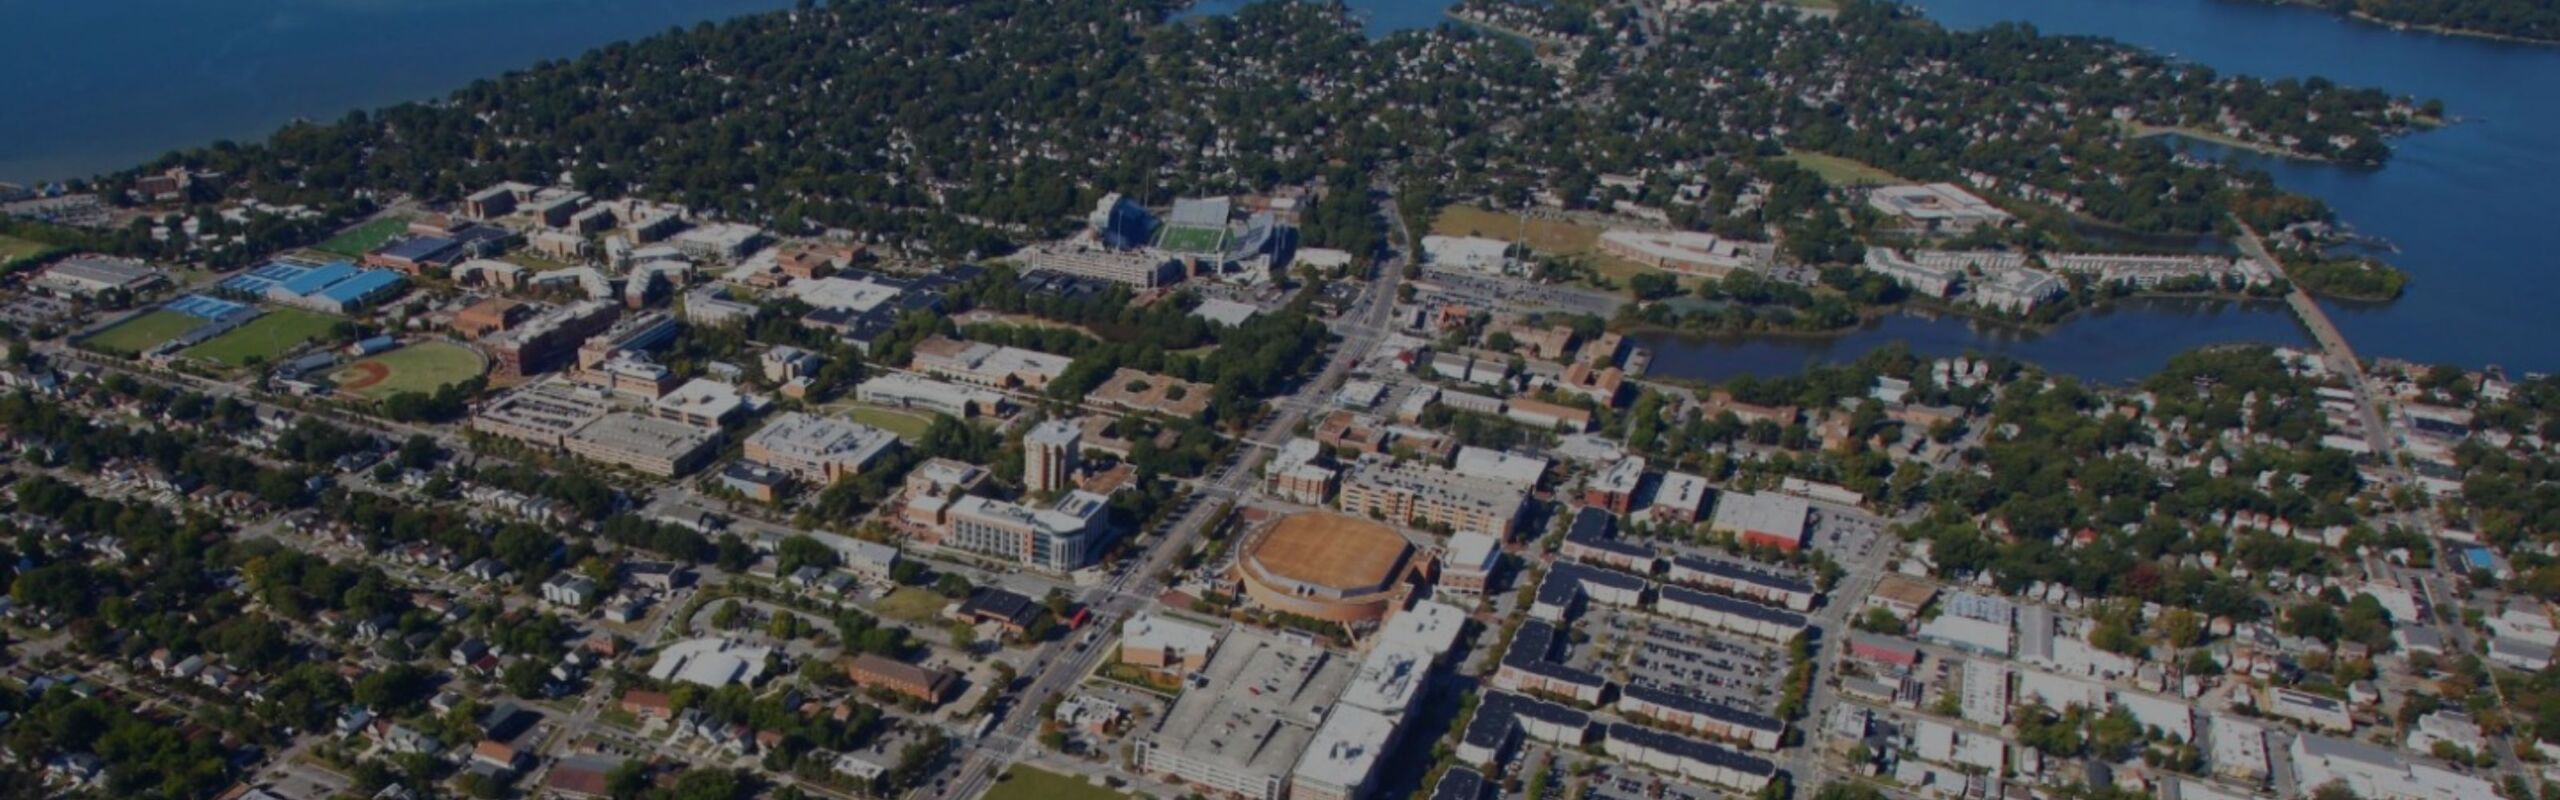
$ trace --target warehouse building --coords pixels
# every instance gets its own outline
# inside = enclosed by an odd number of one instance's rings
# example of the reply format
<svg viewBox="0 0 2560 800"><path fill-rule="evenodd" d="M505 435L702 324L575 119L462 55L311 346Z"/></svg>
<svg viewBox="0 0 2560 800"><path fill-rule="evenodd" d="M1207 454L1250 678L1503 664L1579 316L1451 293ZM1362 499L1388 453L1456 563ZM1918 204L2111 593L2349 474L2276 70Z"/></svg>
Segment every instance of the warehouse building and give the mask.
<svg viewBox="0 0 2560 800"><path fill-rule="evenodd" d="M139 261L91 255L82 255L65 259L55 264L31 282L32 287L68 297L95 297L109 291L137 293L166 284L165 274Z"/></svg>

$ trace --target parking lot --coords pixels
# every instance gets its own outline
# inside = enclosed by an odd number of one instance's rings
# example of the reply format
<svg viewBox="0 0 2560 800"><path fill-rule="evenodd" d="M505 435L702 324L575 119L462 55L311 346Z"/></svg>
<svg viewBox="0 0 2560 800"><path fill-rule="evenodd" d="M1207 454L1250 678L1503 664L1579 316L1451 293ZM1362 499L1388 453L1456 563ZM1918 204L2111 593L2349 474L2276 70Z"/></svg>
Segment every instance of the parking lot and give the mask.
<svg viewBox="0 0 2560 800"><path fill-rule="evenodd" d="M1861 512L1846 511L1817 504L1811 514L1808 524L1808 536L1815 548L1833 555L1836 560L1848 563L1864 563L1882 551L1883 521Z"/></svg>
<svg viewBox="0 0 2560 800"><path fill-rule="evenodd" d="M1423 278L1430 285L1418 287L1417 301L1427 304L1434 299L1454 300L1481 307L1501 306L1510 310L1576 313L1612 317L1627 300L1621 295L1571 287L1546 285L1519 279L1474 275L1431 269L1425 271Z"/></svg>
<svg viewBox="0 0 2560 800"><path fill-rule="evenodd" d="M1613 762L1591 776L1582 795L1586 800L1708 800L1724 796L1717 792L1693 785L1667 780L1655 773Z"/></svg>
<svg viewBox="0 0 2560 800"><path fill-rule="evenodd" d="M1649 617L1627 620L1615 615L1608 621L1613 631L1625 621L1630 645L1625 662L1629 684L1709 700L1763 714L1771 712L1776 696L1776 684L1783 675L1785 656L1777 647L1742 640L1676 621Z"/></svg>

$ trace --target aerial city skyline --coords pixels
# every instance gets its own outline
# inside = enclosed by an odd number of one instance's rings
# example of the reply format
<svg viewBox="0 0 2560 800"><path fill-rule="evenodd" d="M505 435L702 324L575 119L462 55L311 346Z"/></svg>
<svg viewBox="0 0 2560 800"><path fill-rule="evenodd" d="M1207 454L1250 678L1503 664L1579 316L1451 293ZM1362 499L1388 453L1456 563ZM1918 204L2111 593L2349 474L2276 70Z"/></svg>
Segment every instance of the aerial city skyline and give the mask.
<svg viewBox="0 0 2560 800"><path fill-rule="evenodd" d="M0 685L0 786L22 797L396 798L1467 798L2535 799L2560 796L2560 485L2560 357L2543 310L2560 297L2541 191L2560 172L2541 77L2560 79L2560 11L2542 0L2368 2L1696 0L1051 3L340 4L266 0L242 8L16 9L16 72L65 75L0 90L17 115L0 132Z"/></svg>

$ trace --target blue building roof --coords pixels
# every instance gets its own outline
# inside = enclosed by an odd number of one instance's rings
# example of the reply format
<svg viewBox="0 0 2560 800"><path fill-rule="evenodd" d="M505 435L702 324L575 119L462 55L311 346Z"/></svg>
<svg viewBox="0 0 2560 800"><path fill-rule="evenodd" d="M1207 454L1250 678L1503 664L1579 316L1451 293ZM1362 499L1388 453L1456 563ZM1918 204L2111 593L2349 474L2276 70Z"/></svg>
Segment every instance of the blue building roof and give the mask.
<svg viewBox="0 0 2560 800"><path fill-rule="evenodd" d="M349 262L335 262L280 281L277 286L295 296L308 296L357 274L359 269Z"/></svg>
<svg viewBox="0 0 2560 800"><path fill-rule="evenodd" d="M454 240L438 236L422 236L404 240L383 248L377 251L387 257L411 261L426 260L445 253L457 244Z"/></svg>
<svg viewBox="0 0 2560 800"><path fill-rule="evenodd" d="M366 270L319 291L320 296L341 304L354 304L368 299L378 292L402 284L406 279L398 273L387 270Z"/></svg>

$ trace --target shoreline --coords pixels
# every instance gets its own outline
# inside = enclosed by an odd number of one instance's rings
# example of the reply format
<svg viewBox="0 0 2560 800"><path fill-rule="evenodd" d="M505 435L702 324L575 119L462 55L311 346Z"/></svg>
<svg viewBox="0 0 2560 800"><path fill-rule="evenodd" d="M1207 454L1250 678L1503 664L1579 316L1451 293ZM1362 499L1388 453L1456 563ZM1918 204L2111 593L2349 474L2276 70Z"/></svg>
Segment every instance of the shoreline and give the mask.
<svg viewBox="0 0 2560 800"><path fill-rule="evenodd" d="M2313 163L2336 165L2349 165L2336 159L2293 150L2272 144L2256 142L2208 130L2183 126L2165 126L2134 122L2119 122L2119 126L2129 137L2134 139L2181 138L2260 155Z"/></svg>
<svg viewBox="0 0 2560 800"><path fill-rule="evenodd" d="M1611 320L1608 329L1623 334L1661 334L1692 339L1737 341L1759 339L1814 341L1842 338L1854 334L1892 315L1951 317L1970 324L1986 324L2035 335L2048 335L2086 314L2115 309L2133 302L2284 304L2280 298L2253 297L2243 293L2213 292L2207 293L2139 293L2122 297L2103 298L2098 302L2075 308L2047 323L1975 312L1961 305L1917 297L1892 305L1861 308L1856 323L1845 327L1816 330L1754 330L1735 332L1698 332L1638 319L1630 321Z"/></svg>
<svg viewBox="0 0 2560 800"><path fill-rule="evenodd" d="M2340 13L2312 0L2249 0L2266 5L2304 8L2322 12L2333 17L2401 32L2410 32L2543 47L2560 47L2560 38L2547 39L2513 35L2484 30L2432 24L2395 21L2374 16L2359 9Z"/></svg>

